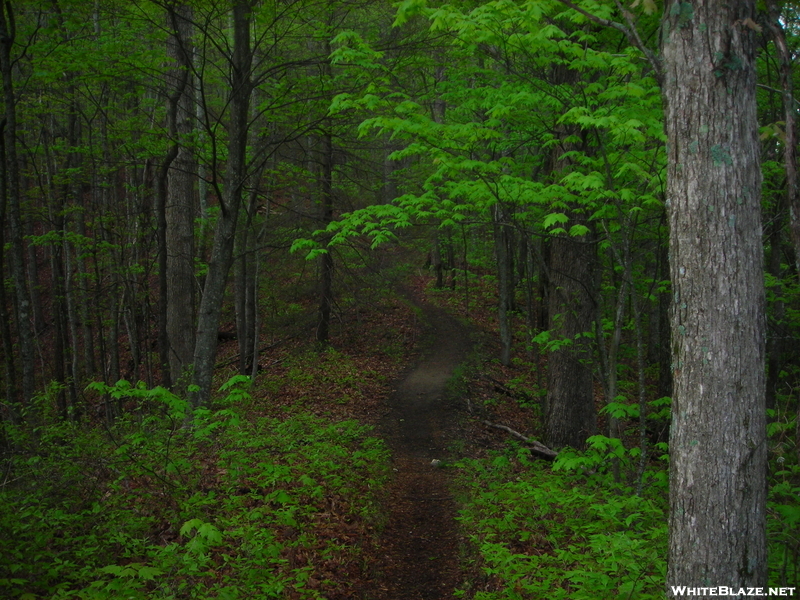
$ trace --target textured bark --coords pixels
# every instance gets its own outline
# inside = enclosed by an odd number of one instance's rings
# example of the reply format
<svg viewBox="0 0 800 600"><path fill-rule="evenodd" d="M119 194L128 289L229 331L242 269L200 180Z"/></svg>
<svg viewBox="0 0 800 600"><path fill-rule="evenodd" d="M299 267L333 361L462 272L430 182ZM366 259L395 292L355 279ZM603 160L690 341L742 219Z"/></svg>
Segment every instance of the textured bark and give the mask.
<svg viewBox="0 0 800 600"><path fill-rule="evenodd" d="M594 309L588 284L593 280L594 246L587 239L558 236L551 240L549 278L549 328L554 338L572 340L568 344L550 353L548 361L548 378L545 416L546 438L548 447L557 449L567 446L583 449L586 438L596 433L596 412L594 404L591 367L588 363L592 356L590 339L581 335L592 331Z"/></svg>
<svg viewBox="0 0 800 600"><path fill-rule="evenodd" d="M190 73L190 58L186 46L191 26L188 19L191 10L182 5L168 8L168 17L171 33L167 41L167 55L173 62L167 74L167 86L168 90L166 124L172 142L160 164L156 185L156 227L158 250L159 293L158 316L158 343L162 385L169 388L180 376L184 367L191 363L186 353L193 353L194 347L187 351L185 341L180 337L187 332L182 326L185 313L189 313L191 319L191 303L188 311L185 302L185 238L185 227L183 223L187 216L178 214L180 208L186 210L186 203L191 204L191 181L187 172L187 151L179 142L179 120L187 120L187 105L192 97L186 92ZM173 164L182 151L183 157L183 172L173 169ZM181 351L180 356L172 351L171 329L175 330L177 348ZM172 276L178 277L177 281L172 282ZM183 306L177 306L177 302L184 302ZM188 110L194 111L193 103ZM177 372L173 371L173 366L177 367ZM190 251L189 258L194 259Z"/></svg>
<svg viewBox="0 0 800 600"><path fill-rule="evenodd" d="M674 389L670 443L670 534L668 586L766 586L765 496L766 443L764 397L764 319L763 258L760 195L761 180L755 94L755 3L749 0L678 2L666 2L663 25L664 90L668 144L668 206L672 292L672 333Z"/></svg>
<svg viewBox="0 0 800 600"><path fill-rule="evenodd" d="M194 130L195 99L193 87L189 85L191 69L192 9L185 5L181 5L170 11L172 34L167 43L168 55L174 63L169 75L169 80L174 92L175 109L173 125L177 152L168 172L165 213L166 227L166 259L167 293L166 323L169 345L169 370L173 384L184 380L193 360L195 335L194 222L195 211L194 188L196 166L191 150L185 146L185 140Z"/></svg>
<svg viewBox="0 0 800 600"><path fill-rule="evenodd" d="M250 23L248 1L236 0L232 9L234 42L231 64L230 120L228 131L228 154L224 193L220 201L220 214L217 222L206 279L198 312L198 324L194 355L194 382L200 389L192 395L192 406L204 405L209 401L217 343L217 336L223 299L228 275L232 262L234 242L243 188L246 177L246 151L250 97L252 91L251 74L252 56L249 31Z"/></svg>

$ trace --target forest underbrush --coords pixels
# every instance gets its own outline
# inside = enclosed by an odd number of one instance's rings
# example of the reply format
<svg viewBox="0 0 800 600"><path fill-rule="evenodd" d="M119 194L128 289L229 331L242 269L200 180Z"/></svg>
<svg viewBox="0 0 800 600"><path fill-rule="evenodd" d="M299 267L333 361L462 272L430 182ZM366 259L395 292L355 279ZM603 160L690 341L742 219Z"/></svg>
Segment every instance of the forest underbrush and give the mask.
<svg viewBox="0 0 800 600"><path fill-rule="evenodd" d="M621 377L618 401L603 406L601 392L596 394L600 431L607 433L610 417L620 422L620 439L597 434L588 440L586 451L562 450L552 464L533 455L528 445L500 430L486 426L487 422L505 426L532 439L542 439L542 402L546 392L546 359L536 343L520 346L510 367L499 365L497 336L485 335L476 360L465 372L453 393L459 398L467 436L457 452L464 458L451 466L455 472L453 491L461 507L459 520L468 543L464 550L464 572L472 574L455 595L480 600L559 598L570 599L663 599L667 569L669 496L668 456L669 397L648 401L646 438L641 437L633 356L626 356L620 366ZM769 585L792 586L800 579L800 472L793 440L796 419L788 372L784 374L786 394L780 395L769 426L770 452L770 488L768 508ZM467 296L463 290L428 290L428 299L473 322L474 326L490 334L495 326L495 281L477 280ZM515 340L531 339L521 319L515 319ZM655 375L648 375L648 397L655 398Z"/></svg>
<svg viewBox="0 0 800 600"><path fill-rule="evenodd" d="M387 413L386 400L393 382L414 357L423 336L420 313L405 300L383 293L375 303L344 312L325 351L300 341L274 346L261 356L257 381L220 368L220 390L211 406L193 411L193 426L187 427L188 401L163 389L127 382L89 385L92 410L66 421L58 419L54 388L37 398L34 426L5 426L8 451L3 457L0 491L0 596L17 599L148 599L261 598L318 599L372 598L368 579L380 551L379 536L387 524L386 494L393 476L389 447L373 428ZM451 440L445 471L458 509L462 579L452 596L480 600L560 598L579 599L652 599L664 597L667 558L668 448L660 433L668 423L668 402L662 398L648 403L649 433L642 443L634 383L621 377L619 401L599 408L601 432L612 416L620 421L621 439L594 435L585 451L562 450L553 463L534 456L527 445L489 422L541 440L541 402L545 392L546 357L535 344L521 344L509 367L500 366L494 332L495 281L474 276L469 288L434 290L428 273L420 272L407 283L411 293L470 321L477 345L450 384L447 403L461 437ZM794 436L796 399L788 392L779 396L770 425L770 501L768 508L770 585L792 586L800 577L800 480ZM514 320L517 340L530 338L521 319ZM117 417L108 421L105 406L112 406ZM633 370L623 357L621 373Z"/></svg>
<svg viewBox="0 0 800 600"><path fill-rule="evenodd" d="M58 419L53 391L37 397L37 426L6 426L5 434L10 451L3 456L0 499L0 597L27 600L50 598L112 599L161 598L352 598L370 557L363 555L383 515L376 502L385 484L389 467L387 445L372 432L391 382L413 351L418 323L407 303L385 297L370 309L362 309L347 326L335 330L332 347L322 351L301 343L277 346L261 358L264 368L254 385L249 378L220 370L227 379L209 408L196 409L187 427L188 402L165 389L121 381L115 385L91 384L87 392L95 418ZM110 420L103 417L107 403L118 416Z"/></svg>

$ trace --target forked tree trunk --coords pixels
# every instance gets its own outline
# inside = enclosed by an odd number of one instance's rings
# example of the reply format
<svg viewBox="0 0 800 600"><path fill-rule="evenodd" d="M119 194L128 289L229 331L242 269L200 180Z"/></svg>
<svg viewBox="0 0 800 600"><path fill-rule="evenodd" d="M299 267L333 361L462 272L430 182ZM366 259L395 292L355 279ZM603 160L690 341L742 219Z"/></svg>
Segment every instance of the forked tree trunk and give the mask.
<svg viewBox="0 0 800 600"><path fill-rule="evenodd" d="M252 90L251 76L252 54L250 46L250 28L249 3L245 0L235 0L233 7L233 54L231 62L231 80L228 154L224 193L220 201L220 214L218 219L206 278L198 313L198 324L194 355L194 383L200 388L191 397L193 407L204 405L209 401L217 343L217 337L223 299L228 275L232 262L235 236L244 183L246 178L246 151L250 95Z"/></svg>
<svg viewBox="0 0 800 600"><path fill-rule="evenodd" d="M664 94L668 143L668 205L672 291L672 331L674 388L670 442L670 529L668 586L699 586L720 585L744 587L766 586L765 478L766 456L764 358L765 335L762 236L760 196L761 178L755 90L756 12L753 0L697 0L691 3L670 0L665 4L663 26Z"/></svg>

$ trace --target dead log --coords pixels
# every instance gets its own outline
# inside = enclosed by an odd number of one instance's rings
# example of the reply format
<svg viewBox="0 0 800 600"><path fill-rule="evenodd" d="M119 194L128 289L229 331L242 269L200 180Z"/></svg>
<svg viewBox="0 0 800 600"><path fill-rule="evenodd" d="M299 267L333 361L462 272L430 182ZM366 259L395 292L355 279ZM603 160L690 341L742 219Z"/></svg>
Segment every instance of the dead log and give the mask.
<svg viewBox="0 0 800 600"><path fill-rule="evenodd" d="M524 435L504 425L494 423L487 420L481 420L482 423L490 427L505 431L529 445L529 449L531 453L547 460L553 460L557 457L558 453L552 450L540 442Z"/></svg>

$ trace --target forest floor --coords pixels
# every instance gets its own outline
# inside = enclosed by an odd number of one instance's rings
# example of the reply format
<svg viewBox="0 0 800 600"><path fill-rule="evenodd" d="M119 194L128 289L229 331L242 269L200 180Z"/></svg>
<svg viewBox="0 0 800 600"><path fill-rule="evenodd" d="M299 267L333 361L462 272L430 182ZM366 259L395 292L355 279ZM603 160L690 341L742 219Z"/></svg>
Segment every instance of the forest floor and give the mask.
<svg viewBox="0 0 800 600"><path fill-rule="evenodd" d="M436 600L453 597L453 591L462 582L460 558L462 545L456 520L457 508L451 493L446 466L452 445L460 436L455 401L447 395L448 383L459 365L465 360L472 346L467 327L443 310L426 303L417 303L427 328L420 359L399 378L388 400L389 411L379 425L378 430L392 450L393 479L387 491L384 508L387 515L387 522L368 559L369 580L363 591L364 600Z"/></svg>

